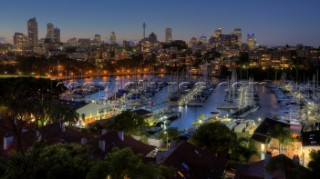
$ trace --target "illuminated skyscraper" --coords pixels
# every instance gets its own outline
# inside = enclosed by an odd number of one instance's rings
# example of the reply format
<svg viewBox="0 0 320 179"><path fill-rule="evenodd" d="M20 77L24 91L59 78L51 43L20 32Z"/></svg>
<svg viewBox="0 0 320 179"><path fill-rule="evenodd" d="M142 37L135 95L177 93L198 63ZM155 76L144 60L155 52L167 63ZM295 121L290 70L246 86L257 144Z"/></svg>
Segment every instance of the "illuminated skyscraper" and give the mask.
<svg viewBox="0 0 320 179"><path fill-rule="evenodd" d="M60 43L61 42L60 35L60 29L58 28L54 28L54 40L52 40L56 43Z"/></svg>
<svg viewBox="0 0 320 179"><path fill-rule="evenodd" d="M242 30L240 28L236 28L235 27L234 32L233 34L237 36L238 40L238 45L241 46L242 44Z"/></svg>
<svg viewBox="0 0 320 179"><path fill-rule="evenodd" d="M203 43L201 44L206 44L207 40L206 34L205 36L204 34L199 38L199 42Z"/></svg>
<svg viewBox="0 0 320 179"><path fill-rule="evenodd" d="M170 28L166 28L165 31L165 42L168 43L172 41L172 29Z"/></svg>
<svg viewBox="0 0 320 179"><path fill-rule="evenodd" d="M99 43L101 42L101 35L99 34L95 34L95 41Z"/></svg>
<svg viewBox="0 0 320 179"><path fill-rule="evenodd" d="M112 31L110 35L110 43L111 45L115 45L116 43L116 36L115 32Z"/></svg>
<svg viewBox="0 0 320 179"><path fill-rule="evenodd" d="M144 21L143 26L143 39L145 39L145 35L146 23Z"/></svg>
<svg viewBox="0 0 320 179"><path fill-rule="evenodd" d="M213 35L213 37L217 39L218 37L219 39L219 37L222 33L222 28L217 28L219 29L216 29Z"/></svg>
<svg viewBox="0 0 320 179"><path fill-rule="evenodd" d="M20 51L26 46L27 42L27 37L22 33L18 33L16 32L13 37L14 47L17 51Z"/></svg>
<svg viewBox="0 0 320 179"><path fill-rule="evenodd" d="M256 41L255 38L254 33L248 33L247 38L247 43L249 47L250 50L254 50L256 45Z"/></svg>
<svg viewBox="0 0 320 179"><path fill-rule="evenodd" d="M27 23L28 29L28 44L31 49L34 50L37 48L38 44L38 25L36 19L37 18L33 18L29 19Z"/></svg>
<svg viewBox="0 0 320 179"><path fill-rule="evenodd" d="M52 23L48 23L47 26L47 33L46 38L51 39L53 42L54 38L54 25Z"/></svg>

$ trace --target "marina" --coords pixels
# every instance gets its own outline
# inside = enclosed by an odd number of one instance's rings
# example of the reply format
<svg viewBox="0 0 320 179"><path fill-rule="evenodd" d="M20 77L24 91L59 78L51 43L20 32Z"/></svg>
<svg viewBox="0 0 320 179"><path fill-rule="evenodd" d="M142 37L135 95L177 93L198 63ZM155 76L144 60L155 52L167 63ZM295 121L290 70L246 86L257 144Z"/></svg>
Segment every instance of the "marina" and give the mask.
<svg viewBox="0 0 320 179"><path fill-rule="evenodd" d="M200 81L195 78L191 81L179 86L181 91L182 88L184 92L178 92L179 87L176 81L170 81L171 77L169 76L165 78L146 76L146 75L138 78L128 76L101 78L79 79L77 83L101 84L108 84L102 89L80 98L75 98L70 100L81 100L93 103L98 103L104 105L109 109L115 113L114 111L144 109L153 112L154 116L157 116L157 121L172 118L168 127L176 127L179 131L183 131L193 127L192 123L202 115L207 119L218 118L222 120L227 119L247 121L248 120L258 123L262 119L266 117L273 117L278 111L280 105L276 96L266 83L255 83L249 81L238 83L236 88L237 94L234 94L233 104L236 108L221 109L221 104L225 102L228 96L228 88L223 80L212 78L210 83ZM183 96L176 101L181 102L183 98L184 103L177 105L172 105L171 98L179 95ZM244 131L242 128L243 124L237 127L229 122L228 126L233 130ZM259 101L258 105L251 105L257 102L255 101ZM197 102L201 96L202 100ZM258 95L259 100L255 100Z"/></svg>

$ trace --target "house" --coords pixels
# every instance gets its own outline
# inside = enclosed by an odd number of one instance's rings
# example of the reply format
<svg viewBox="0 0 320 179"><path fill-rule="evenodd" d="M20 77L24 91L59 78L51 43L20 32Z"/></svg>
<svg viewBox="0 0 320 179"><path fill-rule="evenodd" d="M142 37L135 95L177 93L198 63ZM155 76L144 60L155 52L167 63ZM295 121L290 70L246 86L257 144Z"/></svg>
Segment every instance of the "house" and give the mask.
<svg viewBox="0 0 320 179"><path fill-rule="evenodd" d="M8 156L12 151L16 151L25 150L32 146L38 139L37 135L39 133L31 128L33 127L27 126L21 126L18 120L11 120L7 118L0 118L0 155L3 156ZM20 140L18 140L17 135L18 134L13 132L16 131L20 131L21 129Z"/></svg>
<svg viewBox="0 0 320 179"><path fill-rule="evenodd" d="M141 142L128 135L124 134L124 132L122 131L109 131L109 132L105 129L103 129L102 134L97 140L92 143L93 146L97 157L104 157L106 153L111 152L113 147L117 147L121 149L124 148L131 148L132 152L136 154L143 154L141 155L146 156L149 154L155 149L155 147Z"/></svg>
<svg viewBox="0 0 320 179"><path fill-rule="evenodd" d="M318 130L314 131L303 132L301 133L302 143L302 165L307 166L310 161L310 157L309 156L311 151L313 150L318 151L316 150L320 150L320 131Z"/></svg>
<svg viewBox="0 0 320 179"><path fill-rule="evenodd" d="M281 126L281 128L288 128L290 131L291 137L298 139L291 143L293 144L289 146L288 146L284 152L288 157L292 157L295 155L301 155L300 153L301 143L299 139L302 126L298 124L292 124L289 122L282 120L278 120L267 118L257 127L257 128L251 138L257 142L257 148L259 153L261 153L261 159L265 159L265 154L267 151L271 151L275 154L280 154L279 144L279 140L278 139L271 136L271 132L275 127L277 125Z"/></svg>
<svg viewBox="0 0 320 179"><path fill-rule="evenodd" d="M203 149L192 144L186 141L181 142L171 146L167 151L160 152L156 155L156 159L157 163L161 164L177 169L177 173L173 176L169 176L166 178L209 178L213 179L217 178L221 178L224 174L227 163L227 159L223 158L214 157L212 153L207 149Z"/></svg>
<svg viewBox="0 0 320 179"><path fill-rule="evenodd" d="M243 165L238 168L235 175L235 179L282 179L291 178L289 179L311 178L311 172L306 168L305 168L299 164L299 157L295 155L293 159L291 159L284 155L279 155L272 157L270 152L266 154L266 159L256 162L249 164Z"/></svg>
<svg viewBox="0 0 320 179"><path fill-rule="evenodd" d="M68 126L65 126L64 123L60 123L56 122L58 123L49 124L41 128L39 131L41 139L48 143L48 144L63 143L73 143L83 145L87 144L88 142L92 140L92 138L88 135L80 131L76 128Z"/></svg>

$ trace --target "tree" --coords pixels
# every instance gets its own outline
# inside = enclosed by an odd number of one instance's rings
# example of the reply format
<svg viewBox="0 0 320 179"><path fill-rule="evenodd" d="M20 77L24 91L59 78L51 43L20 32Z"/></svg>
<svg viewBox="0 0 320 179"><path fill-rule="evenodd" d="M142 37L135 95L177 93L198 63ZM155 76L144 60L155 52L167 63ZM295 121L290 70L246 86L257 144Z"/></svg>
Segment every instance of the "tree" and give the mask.
<svg viewBox="0 0 320 179"><path fill-rule="evenodd" d="M316 178L320 176L320 151L318 150L319 151L312 150L310 154L310 158L311 160L308 165L309 169L312 171L313 175Z"/></svg>
<svg viewBox="0 0 320 179"><path fill-rule="evenodd" d="M126 110L128 111L123 111L122 113L117 116L116 116L114 120L109 122L109 128L117 130L121 130L125 132L125 133L134 134L140 134L143 127L144 127L147 125L145 121L142 117L131 111Z"/></svg>
<svg viewBox="0 0 320 179"><path fill-rule="evenodd" d="M252 139L248 138L240 137L237 141L236 147L232 154L232 158L233 158L242 162L248 163L250 159L253 155L258 155L258 153L257 149L254 144L254 142Z"/></svg>
<svg viewBox="0 0 320 179"><path fill-rule="evenodd" d="M90 156L87 149L79 145L71 144L58 144L50 146L46 146L42 143L37 143L34 147L29 149L23 157L20 152L15 152L10 158L8 162L8 166L5 173L6 178L47 178L85 178L85 177L89 170L91 162Z"/></svg>
<svg viewBox="0 0 320 179"><path fill-rule="evenodd" d="M289 144L293 141L293 139L291 135L290 128L288 127L283 127L279 124L277 124L270 130L271 136L279 140L279 152L281 155L282 151L282 147L281 145L287 146Z"/></svg>
<svg viewBox="0 0 320 179"><path fill-rule="evenodd" d="M146 163L148 164L143 163L141 155L135 155L132 151L131 149L127 148L125 149L113 148L111 154L110 152L107 156L107 161L106 161L110 174L111 178L115 178L119 179L126 178L139 178L143 179L156 178L164 178L163 175L168 173L165 173L171 170L167 168L155 163Z"/></svg>
<svg viewBox="0 0 320 179"><path fill-rule="evenodd" d="M236 134L232 131L225 125L221 123L217 122L213 122L215 123L206 123L200 126L199 127L191 137L191 143L192 143L200 147L206 147L213 152L214 155L219 156L224 156L229 155L230 151L234 149L237 138Z"/></svg>
<svg viewBox="0 0 320 179"><path fill-rule="evenodd" d="M167 141L167 138L169 142L170 141L176 139L179 135L179 133L178 128L174 127L169 127L171 128L167 128L166 131L161 131L159 135L159 139L162 139L163 141Z"/></svg>

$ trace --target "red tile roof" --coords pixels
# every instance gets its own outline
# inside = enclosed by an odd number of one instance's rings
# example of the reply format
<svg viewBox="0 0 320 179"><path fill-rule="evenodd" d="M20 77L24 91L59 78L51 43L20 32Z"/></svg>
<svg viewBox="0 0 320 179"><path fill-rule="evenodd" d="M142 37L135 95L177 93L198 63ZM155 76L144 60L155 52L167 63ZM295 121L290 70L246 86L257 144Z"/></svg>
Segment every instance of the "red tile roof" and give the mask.
<svg viewBox="0 0 320 179"><path fill-rule="evenodd" d="M223 176L225 168L227 163L227 159L223 158L214 157L210 151L206 149L203 149L191 144L186 141L184 141L171 148L168 150L163 152L159 152L157 156L157 162L177 169L177 173L176 176L171 176L168 178L214 178L220 178Z"/></svg>

